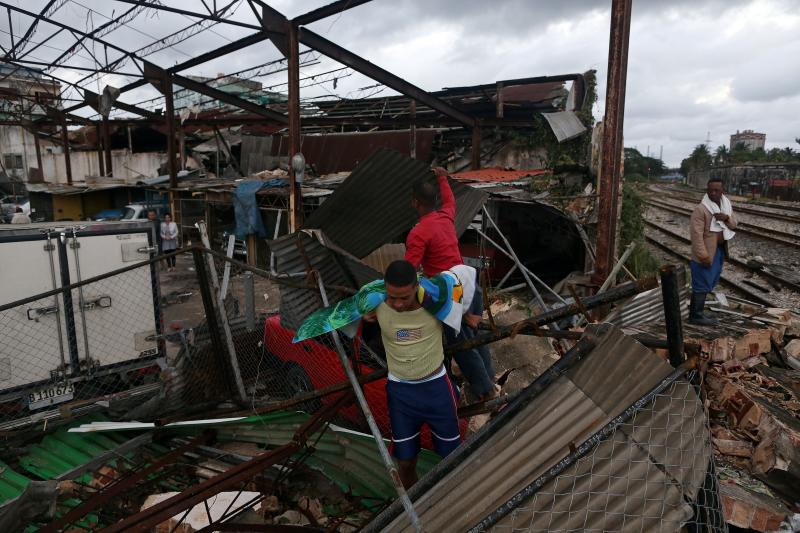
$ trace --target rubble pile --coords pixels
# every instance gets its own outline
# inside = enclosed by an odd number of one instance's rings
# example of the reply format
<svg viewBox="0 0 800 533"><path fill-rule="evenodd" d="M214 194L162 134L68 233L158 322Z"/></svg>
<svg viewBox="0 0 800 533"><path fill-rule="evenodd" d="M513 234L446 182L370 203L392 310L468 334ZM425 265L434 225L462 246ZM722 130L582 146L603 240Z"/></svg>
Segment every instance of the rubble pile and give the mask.
<svg viewBox="0 0 800 533"><path fill-rule="evenodd" d="M778 313L770 309L769 328L743 336L758 337L768 333L771 342L765 346L756 342L748 343L748 351L727 350L724 357L713 357L705 373L704 388L709 410L712 439L720 483L720 495L728 524L758 531L774 531L792 520L792 515L800 510L800 400L800 371L793 369L792 357L783 347L793 341L788 338L800 334L797 321L790 313Z"/></svg>

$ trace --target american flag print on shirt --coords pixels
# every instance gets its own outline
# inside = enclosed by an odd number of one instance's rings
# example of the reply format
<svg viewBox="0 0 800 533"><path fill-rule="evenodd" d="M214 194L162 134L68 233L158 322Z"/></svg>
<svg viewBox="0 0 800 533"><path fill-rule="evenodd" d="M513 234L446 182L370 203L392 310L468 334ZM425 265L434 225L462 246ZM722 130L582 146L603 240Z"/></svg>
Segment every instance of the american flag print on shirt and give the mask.
<svg viewBox="0 0 800 533"><path fill-rule="evenodd" d="M410 329L403 328L396 330L396 342L411 342L420 340L422 337L422 329L418 328Z"/></svg>

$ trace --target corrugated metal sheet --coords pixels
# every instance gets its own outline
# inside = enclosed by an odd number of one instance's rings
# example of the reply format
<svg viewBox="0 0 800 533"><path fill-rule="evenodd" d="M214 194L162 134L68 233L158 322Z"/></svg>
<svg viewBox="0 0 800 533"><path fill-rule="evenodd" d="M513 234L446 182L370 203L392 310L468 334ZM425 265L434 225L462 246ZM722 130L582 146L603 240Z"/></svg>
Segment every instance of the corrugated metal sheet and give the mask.
<svg viewBox="0 0 800 533"><path fill-rule="evenodd" d="M372 436L336 426L331 424L318 440L314 436L314 452L306 460L308 465L320 471L346 491L354 495L376 500L364 502L371 506L380 507L385 502L394 498L396 494L394 487L387 474L374 440ZM216 426L218 440L227 441L250 442L260 445L275 446L284 445L292 440L297 429L309 419L307 414L296 412L283 412L262 416L255 416L238 423ZM418 467L420 474L427 473L439 460L439 456L428 450L422 450L418 460Z"/></svg>
<svg viewBox="0 0 800 533"><path fill-rule="evenodd" d="M307 220L304 227L320 229L338 246L357 257L362 258L382 245L392 241L410 229L416 223L417 217L410 205L412 184L431 177L430 169L426 163L412 159L396 151L383 149L376 152L363 162ZM487 198L487 194L453 182L453 191L456 198L456 230L459 235L465 230Z"/></svg>
<svg viewBox="0 0 800 533"><path fill-rule="evenodd" d="M325 286L345 286L356 290L366 283L380 278L381 274L354 258L330 245L323 244L320 239L327 243L327 236L318 232L302 231L293 233L269 242L271 252L275 254L276 264L275 268L281 274L290 274L307 273L307 266L319 272ZM301 289L281 284L280 288L281 296L280 310L281 323L284 327L295 330L309 314L323 306L319 291L312 289ZM329 303L333 303L348 295L328 290ZM302 276L295 279L303 280Z"/></svg>
<svg viewBox="0 0 800 533"><path fill-rule="evenodd" d="M614 324L622 328L637 327L645 324L664 320L663 299L661 288L657 287L648 291L642 292L623 302L616 304L614 309L607 316L604 321ZM688 319L688 309L689 289L685 284L681 284L679 292L681 304L681 315L684 320Z"/></svg>
<svg viewBox="0 0 800 533"><path fill-rule="evenodd" d="M491 183L500 182L511 182L538 175L551 173L551 170L541 169L518 170L493 167L459 172L452 175L453 178L459 181L470 182L487 182Z"/></svg>
<svg viewBox="0 0 800 533"><path fill-rule="evenodd" d="M573 111L560 111L559 112L547 113L542 114L549 124L558 141L562 142L576 137L583 133L587 129Z"/></svg>
<svg viewBox="0 0 800 533"><path fill-rule="evenodd" d="M595 348L514 416L491 428L493 433L481 447L459 461L435 486L415 499L415 506L426 529L433 531L463 531L470 528L567 455L570 450L660 383L673 370L663 360L616 328L612 327L601 336ZM580 461L546 484L532 501L525 502L496 526L499 531L512 525L526 531L578 531L586 529L636 531L651 531L668 524L680 524L692 514L681 492L694 497L702 480L692 467L694 461L708 461L709 453L704 417L700 415L689 436L685 424L685 413L702 414L702 407L692 388L685 384L677 384L669 391L677 401L652 402L651 415L642 410L634 421L622 427ZM410 531L406 516L398 515L385 531Z"/></svg>

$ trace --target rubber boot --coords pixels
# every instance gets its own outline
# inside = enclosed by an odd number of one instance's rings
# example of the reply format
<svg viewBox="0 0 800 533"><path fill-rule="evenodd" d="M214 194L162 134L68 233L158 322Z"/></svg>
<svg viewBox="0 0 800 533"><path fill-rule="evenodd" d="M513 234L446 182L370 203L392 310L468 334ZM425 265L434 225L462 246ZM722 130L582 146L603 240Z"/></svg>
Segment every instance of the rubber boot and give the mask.
<svg viewBox="0 0 800 533"><path fill-rule="evenodd" d="M718 320L704 316L704 307L707 293L693 292L691 296L689 318L688 322L693 325L706 326L714 326L718 325Z"/></svg>

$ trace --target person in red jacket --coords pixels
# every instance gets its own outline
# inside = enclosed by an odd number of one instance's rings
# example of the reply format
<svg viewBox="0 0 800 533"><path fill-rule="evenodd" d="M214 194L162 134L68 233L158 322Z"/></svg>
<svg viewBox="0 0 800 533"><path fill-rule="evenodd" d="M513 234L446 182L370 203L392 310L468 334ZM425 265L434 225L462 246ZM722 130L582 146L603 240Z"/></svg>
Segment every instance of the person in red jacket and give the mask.
<svg viewBox="0 0 800 533"><path fill-rule="evenodd" d="M455 212L455 198L448 182L446 170L437 166L433 170L438 182L438 192L435 185L429 181L422 181L414 184L412 191L412 206L419 215L419 222L412 229L407 236L405 259L418 269L421 265L425 276L431 277L463 262L458 246L458 240L454 224ZM441 209L436 209L437 192L441 194Z"/></svg>
<svg viewBox="0 0 800 533"><path fill-rule="evenodd" d="M456 205L455 198L448 181L446 169L435 167L433 171L439 186L428 180L417 182L412 189L412 206L419 214L419 221L410 231L406 240L405 260L409 262L417 269L421 266L425 276L430 277L463 263L454 222ZM496 395L494 383L494 370L488 345L454 355L455 359L464 376L470 384L470 389L478 398L487 399ZM471 308L464 318L461 330L458 334L446 326L445 331L448 344L459 342L473 337L483 312L482 292L477 282L476 289ZM437 191L441 197L441 208L436 209L437 199Z"/></svg>

